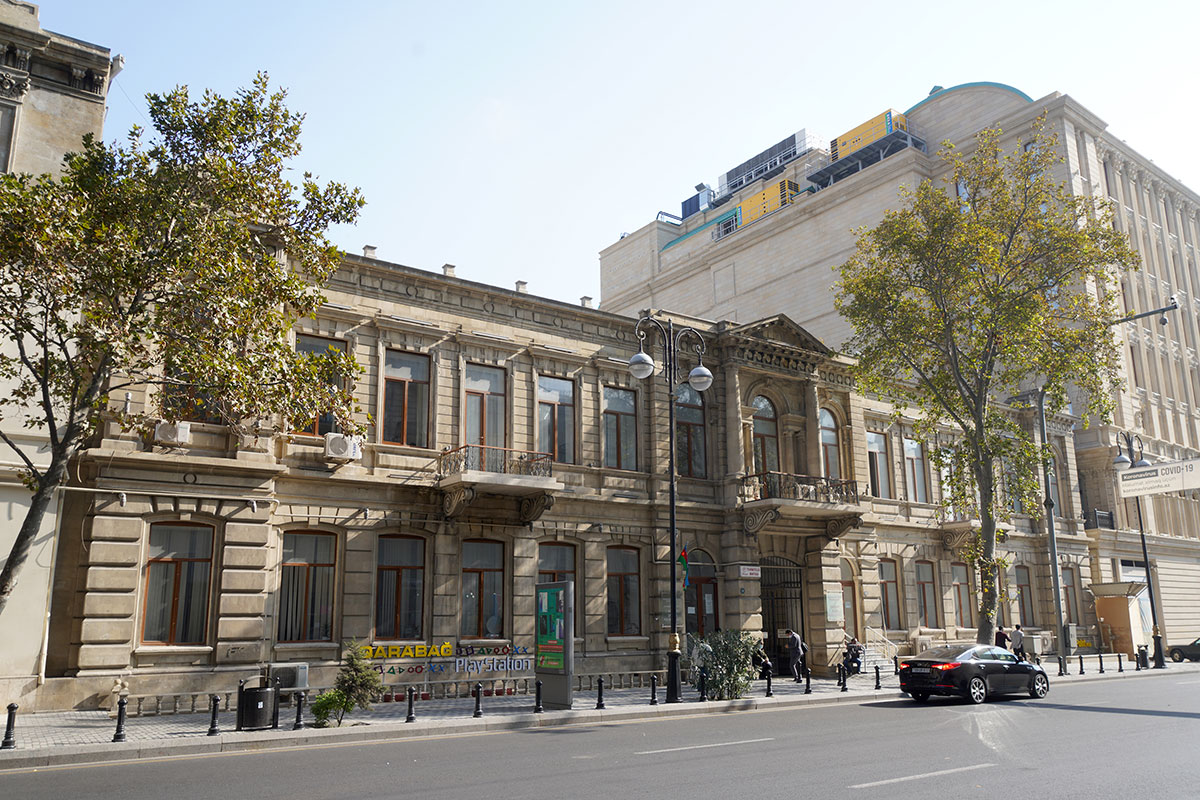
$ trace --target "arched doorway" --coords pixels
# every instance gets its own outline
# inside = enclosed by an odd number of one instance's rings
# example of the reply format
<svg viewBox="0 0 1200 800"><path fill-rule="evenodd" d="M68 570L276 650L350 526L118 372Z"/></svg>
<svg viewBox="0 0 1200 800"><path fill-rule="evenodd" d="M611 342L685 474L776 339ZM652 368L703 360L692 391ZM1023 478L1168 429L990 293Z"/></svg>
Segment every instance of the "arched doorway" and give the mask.
<svg viewBox="0 0 1200 800"><path fill-rule="evenodd" d="M857 621L857 591L852 568L847 560L843 558L840 565L841 575L841 585L843 612L843 627L847 636L860 639Z"/></svg>
<svg viewBox="0 0 1200 800"><path fill-rule="evenodd" d="M787 668L787 641L781 632L789 628L798 632L807 641L805 633L802 568L793 561L782 557L770 556L761 559L761 594L764 631L766 635L764 646L775 667L777 673Z"/></svg>
<svg viewBox="0 0 1200 800"><path fill-rule="evenodd" d="M719 629L719 609L717 595L716 567L711 557L702 550L696 550L689 553L688 566L689 584L685 591L685 609L686 631L701 636L711 633Z"/></svg>

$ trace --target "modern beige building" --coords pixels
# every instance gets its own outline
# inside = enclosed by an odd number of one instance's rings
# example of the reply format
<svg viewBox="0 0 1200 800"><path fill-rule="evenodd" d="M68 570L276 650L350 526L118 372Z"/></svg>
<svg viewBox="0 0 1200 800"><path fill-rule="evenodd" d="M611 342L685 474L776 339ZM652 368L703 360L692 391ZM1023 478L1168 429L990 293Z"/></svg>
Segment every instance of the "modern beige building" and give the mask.
<svg viewBox="0 0 1200 800"><path fill-rule="evenodd" d="M679 217L661 212L657 220L622 238L601 252L603 308L624 314L648 304L721 319L750 320L768 313L785 313L835 350L848 340L851 330L833 307L834 270L853 254L856 228L876 225L886 210L900 205L900 187L914 188L921 180L945 181L946 168L933 153L944 140L969 151L976 131L998 124L1005 133L1001 144L1010 149L1027 136L1033 121L1044 113L1048 131L1057 135L1064 160L1055 175L1077 194L1108 199L1115 205L1116 222L1142 256L1143 268L1120 279L1123 308L1129 315L1166 306L1174 294L1181 304L1162 326L1156 317L1115 327L1125 352L1125 386L1119 390L1113 424L1074 430L1074 455L1079 470L1063 473L1083 500L1069 516L1086 529L1091 551L1090 570L1063 557L1063 576L1079 583L1065 613L1108 646L1119 640L1094 615L1092 583L1100 597L1113 590L1112 584L1146 579L1134 503L1117 497L1113 465L1120 430L1139 436L1150 459L1163 462L1200 455L1200 394L1197 241L1200 236L1200 197L1108 132L1106 122L1068 96L1056 93L1035 101L1015 88L991 82L936 89L901 114L892 111L877 137L858 148L837 158L799 134L725 174L716 193L702 185ZM1200 495L1190 492L1156 495L1142 501L1152 578L1161 602L1163 631L1168 642L1190 641L1200 634ZM1032 610L1032 622L1044 626L1048 610ZM1047 595L1048 584L1033 589ZM863 109L864 119L879 110Z"/></svg>
<svg viewBox="0 0 1200 800"><path fill-rule="evenodd" d="M110 68L109 49L41 29L36 4L0 0L0 172L57 173L64 153L79 149L85 133L101 133ZM0 697L14 698L32 692L44 679L50 587L59 504L53 504L46 515L0 624ZM30 494L19 478L24 465L19 454L4 446L0 458L0 565L4 565L30 503ZM48 463L45 430L27 428L7 413L0 426L6 436L40 468ZM1 347L15 349L7 335ZM9 389L0 382L0 392Z"/></svg>

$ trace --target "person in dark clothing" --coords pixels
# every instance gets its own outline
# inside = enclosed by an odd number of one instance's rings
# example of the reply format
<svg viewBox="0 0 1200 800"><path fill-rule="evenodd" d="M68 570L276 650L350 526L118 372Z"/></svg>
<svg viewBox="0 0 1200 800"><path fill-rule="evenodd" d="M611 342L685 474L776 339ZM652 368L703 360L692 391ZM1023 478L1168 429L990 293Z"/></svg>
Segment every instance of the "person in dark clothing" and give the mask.
<svg viewBox="0 0 1200 800"><path fill-rule="evenodd" d="M995 635L994 643L996 647L1002 647L1007 648L1008 644L1010 640L1010 636L1005 632L1003 626L998 626Z"/></svg>
<svg viewBox="0 0 1200 800"><path fill-rule="evenodd" d="M795 682L802 682L802 676L807 674L807 667L804 658L808 648L798 633L788 629L784 632L788 639L789 666Z"/></svg>

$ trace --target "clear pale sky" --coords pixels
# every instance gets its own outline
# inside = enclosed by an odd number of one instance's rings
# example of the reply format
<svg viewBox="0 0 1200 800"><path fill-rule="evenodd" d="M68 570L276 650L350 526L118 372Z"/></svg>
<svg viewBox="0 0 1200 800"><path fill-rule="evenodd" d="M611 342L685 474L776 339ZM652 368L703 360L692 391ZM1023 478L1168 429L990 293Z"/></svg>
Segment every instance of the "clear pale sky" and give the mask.
<svg viewBox="0 0 1200 800"><path fill-rule="evenodd" d="M333 231L334 242L351 253L376 244L380 258L433 272L452 262L461 278L512 288L516 280L528 280L530 293L570 302L599 294L598 251L666 211L676 214L696 183L708 182L802 127L827 140L889 108L904 110L927 95L931 87L985 80L1009 84L1037 99L1055 91L1069 94L1108 123L1111 132L1193 189L1200 192L1200 106L1194 84L1200 63L1200 4L1193 1L989 3L955 2L894 3L708 2L393 2L68 2L41 3L42 27L111 48L127 60L109 92L105 139L119 138L134 124L146 125L144 95L181 85L230 93L264 70L289 92L289 106L307 114L299 167L362 188L369 202L357 226Z"/></svg>

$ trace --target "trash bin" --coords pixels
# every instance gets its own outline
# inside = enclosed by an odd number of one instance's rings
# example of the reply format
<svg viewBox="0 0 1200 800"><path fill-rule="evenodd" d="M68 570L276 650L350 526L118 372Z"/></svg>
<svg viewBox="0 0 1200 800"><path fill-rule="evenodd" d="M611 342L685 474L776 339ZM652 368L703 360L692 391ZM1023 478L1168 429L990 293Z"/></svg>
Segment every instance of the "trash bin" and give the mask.
<svg viewBox="0 0 1200 800"><path fill-rule="evenodd" d="M258 730L276 727L278 698L275 688L267 686L248 688L243 685L239 687L238 696L237 719L237 730Z"/></svg>

